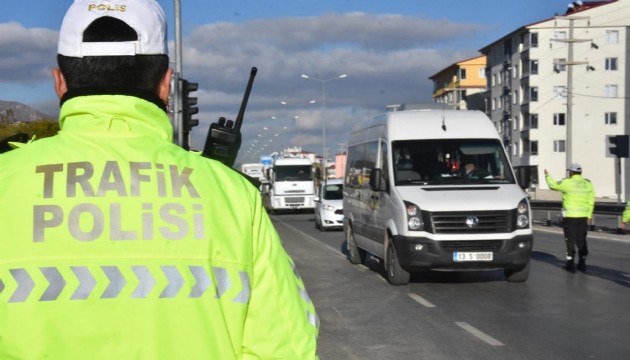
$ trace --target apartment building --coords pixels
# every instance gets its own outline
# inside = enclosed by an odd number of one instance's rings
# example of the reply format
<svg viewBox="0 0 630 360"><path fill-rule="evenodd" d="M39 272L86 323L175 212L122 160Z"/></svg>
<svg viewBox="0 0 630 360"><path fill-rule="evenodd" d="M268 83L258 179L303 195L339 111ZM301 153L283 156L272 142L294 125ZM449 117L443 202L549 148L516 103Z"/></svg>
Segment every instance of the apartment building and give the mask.
<svg viewBox="0 0 630 360"><path fill-rule="evenodd" d="M452 108L463 110L465 109L484 110L485 108L484 94L486 90L486 56L483 55L454 63L430 77L434 85L434 90L432 95L434 102L448 105Z"/></svg>
<svg viewBox="0 0 630 360"><path fill-rule="evenodd" d="M609 153L609 136L628 134L630 103L628 99L629 65L627 60L630 49L630 0L575 2L570 4L565 13L520 28L479 50L487 57L487 75L486 111L499 131L520 181L530 184L540 198L557 197L548 188L544 179L544 169L548 169L556 179L564 177L569 163L578 162L584 169L583 174L594 183L597 198L626 201L630 187L627 178L629 168L628 159L621 159L618 171L617 159Z"/></svg>

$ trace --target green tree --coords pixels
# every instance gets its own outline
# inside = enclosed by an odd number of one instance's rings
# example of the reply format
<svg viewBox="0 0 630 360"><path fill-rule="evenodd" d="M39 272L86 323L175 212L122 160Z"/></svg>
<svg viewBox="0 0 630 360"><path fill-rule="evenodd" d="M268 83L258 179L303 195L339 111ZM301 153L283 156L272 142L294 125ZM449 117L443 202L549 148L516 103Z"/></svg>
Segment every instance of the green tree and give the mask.
<svg viewBox="0 0 630 360"><path fill-rule="evenodd" d="M0 140L19 133L26 133L31 139L34 135L36 139L46 138L55 135L59 130L59 125L57 120L51 119L46 119L30 122L13 122L13 114L9 109L6 114L0 114Z"/></svg>

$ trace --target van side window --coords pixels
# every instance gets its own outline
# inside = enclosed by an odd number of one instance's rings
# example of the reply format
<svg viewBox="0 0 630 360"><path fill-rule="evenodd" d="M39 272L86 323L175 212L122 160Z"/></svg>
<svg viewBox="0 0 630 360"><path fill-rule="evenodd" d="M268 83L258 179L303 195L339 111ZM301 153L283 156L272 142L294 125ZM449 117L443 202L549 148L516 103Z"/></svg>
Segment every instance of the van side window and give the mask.
<svg viewBox="0 0 630 360"><path fill-rule="evenodd" d="M369 188L369 183L371 170L375 165L377 154L378 145L377 141L372 143L352 145L348 150L347 167L346 177L347 177L346 183L348 187L357 188Z"/></svg>
<svg viewBox="0 0 630 360"><path fill-rule="evenodd" d="M385 141L381 141L380 145L381 155L381 162L380 167L383 171L382 170L382 175L387 184L389 184L389 175L388 168L389 170L388 161L388 157L387 144Z"/></svg>
<svg viewBox="0 0 630 360"><path fill-rule="evenodd" d="M377 162L379 153L379 144L377 141L373 141L366 144L366 149L364 161L363 165L364 165L365 176L366 182L362 183L363 187L368 188L371 176L371 170L377 166Z"/></svg>

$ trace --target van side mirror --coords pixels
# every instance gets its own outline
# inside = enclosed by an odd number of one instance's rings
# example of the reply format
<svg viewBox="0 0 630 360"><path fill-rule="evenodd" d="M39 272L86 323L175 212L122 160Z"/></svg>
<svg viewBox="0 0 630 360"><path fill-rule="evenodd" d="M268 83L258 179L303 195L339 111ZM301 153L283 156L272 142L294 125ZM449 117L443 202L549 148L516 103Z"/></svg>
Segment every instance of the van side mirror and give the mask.
<svg viewBox="0 0 630 360"><path fill-rule="evenodd" d="M521 182L523 181L518 181L519 185L521 189L525 190L530 188L530 184L526 183Z"/></svg>
<svg viewBox="0 0 630 360"><path fill-rule="evenodd" d="M372 170L371 168L370 179L369 184L371 189L374 191L386 191L387 187L386 181L383 176L383 170L378 168L373 168Z"/></svg>

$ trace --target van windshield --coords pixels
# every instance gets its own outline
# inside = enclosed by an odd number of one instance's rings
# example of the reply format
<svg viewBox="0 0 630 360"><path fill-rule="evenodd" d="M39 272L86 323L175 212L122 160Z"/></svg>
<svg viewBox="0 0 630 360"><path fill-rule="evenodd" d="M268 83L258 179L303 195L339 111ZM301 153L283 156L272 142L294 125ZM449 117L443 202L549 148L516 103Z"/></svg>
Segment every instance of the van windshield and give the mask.
<svg viewBox="0 0 630 360"><path fill-rule="evenodd" d="M495 139L434 139L430 140L408 140L392 142L392 162L394 169L395 185L451 185L474 184L515 184L514 177L500 141Z"/></svg>

